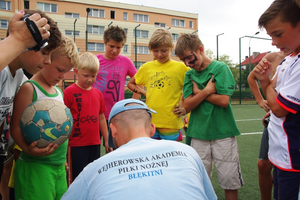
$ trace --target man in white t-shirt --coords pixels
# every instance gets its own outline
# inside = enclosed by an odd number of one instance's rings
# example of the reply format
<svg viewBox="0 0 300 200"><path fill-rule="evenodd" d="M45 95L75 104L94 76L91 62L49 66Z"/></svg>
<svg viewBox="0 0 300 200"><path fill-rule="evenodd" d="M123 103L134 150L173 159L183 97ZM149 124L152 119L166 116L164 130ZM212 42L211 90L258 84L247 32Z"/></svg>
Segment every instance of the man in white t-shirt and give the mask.
<svg viewBox="0 0 300 200"><path fill-rule="evenodd" d="M202 162L200 158L193 148L182 143L172 141L160 140L156 140L149 138L155 133L155 126L151 123L152 113L157 113L150 109L141 101L133 99L127 99L117 102L113 107L109 116L109 146L118 149L100 158L87 166L80 174L70 186L62 199L157 199L170 199L174 200L179 199L204 199L211 200L217 198Z"/></svg>

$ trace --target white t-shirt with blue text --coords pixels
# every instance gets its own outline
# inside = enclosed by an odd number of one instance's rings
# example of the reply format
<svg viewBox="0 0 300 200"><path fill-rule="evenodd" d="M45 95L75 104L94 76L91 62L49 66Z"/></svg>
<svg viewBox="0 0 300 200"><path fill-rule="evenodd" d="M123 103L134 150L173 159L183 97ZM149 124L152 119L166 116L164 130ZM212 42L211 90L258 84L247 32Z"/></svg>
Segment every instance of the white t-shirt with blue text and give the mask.
<svg viewBox="0 0 300 200"><path fill-rule="evenodd" d="M195 199L208 200L218 199L217 198L202 162L200 158L193 148L180 142L161 140L156 140L144 137L132 140L114 151L96 160L85 168L70 186L68 190L63 197L62 200L71 199L84 199L111 200L122 199L141 199L145 200L150 199L170 199L174 200L179 199L187 199L191 200Z"/></svg>

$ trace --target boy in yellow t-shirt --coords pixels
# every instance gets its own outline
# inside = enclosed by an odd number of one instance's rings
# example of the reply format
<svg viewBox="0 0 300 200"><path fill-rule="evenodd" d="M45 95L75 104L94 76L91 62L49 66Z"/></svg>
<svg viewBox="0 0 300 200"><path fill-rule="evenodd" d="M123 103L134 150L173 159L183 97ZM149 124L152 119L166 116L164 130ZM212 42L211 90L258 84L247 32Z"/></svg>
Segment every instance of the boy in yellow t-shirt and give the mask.
<svg viewBox="0 0 300 200"><path fill-rule="evenodd" d="M166 29L158 29L153 34L149 42L148 49L153 52L154 60L146 63L140 67L137 73L131 79L128 84L128 87L131 91L142 94L146 97L146 103L148 107L157 111L157 114L153 116L152 121L156 128L155 134L153 138L157 139L178 140L182 135L181 130L183 126L181 119L176 116L173 112L174 107L180 103L180 100L185 74L189 69L182 62L178 62L170 59L170 55L174 46L171 34ZM142 89L137 85L144 85L147 90Z"/></svg>

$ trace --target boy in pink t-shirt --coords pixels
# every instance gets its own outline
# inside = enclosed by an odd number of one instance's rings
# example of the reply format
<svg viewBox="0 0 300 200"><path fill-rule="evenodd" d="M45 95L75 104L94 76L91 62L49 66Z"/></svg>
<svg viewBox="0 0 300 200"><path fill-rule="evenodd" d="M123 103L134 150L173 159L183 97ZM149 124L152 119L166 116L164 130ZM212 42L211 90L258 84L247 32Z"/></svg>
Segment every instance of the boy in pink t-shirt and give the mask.
<svg viewBox="0 0 300 200"><path fill-rule="evenodd" d="M105 53L103 54L97 55L100 63L100 68L95 82L93 86L101 91L103 95L107 109L105 113L106 120L108 119L110 111L114 104L119 101L124 99L124 95L126 76L133 77L137 71L135 67L130 59L120 54L122 48L126 42L126 32L121 28L117 26L110 26L104 33L104 37ZM134 94L133 98L139 98L139 94Z"/></svg>

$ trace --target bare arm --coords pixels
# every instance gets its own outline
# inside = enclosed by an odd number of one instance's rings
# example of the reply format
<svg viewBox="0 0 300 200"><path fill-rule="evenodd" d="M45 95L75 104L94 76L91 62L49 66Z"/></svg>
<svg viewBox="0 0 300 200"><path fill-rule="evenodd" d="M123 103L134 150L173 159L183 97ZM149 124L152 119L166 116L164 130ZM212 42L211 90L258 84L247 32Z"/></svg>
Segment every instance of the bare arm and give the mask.
<svg viewBox="0 0 300 200"><path fill-rule="evenodd" d="M195 82L193 80L193 91L194 95L191 95L186 98L183 103L184 105L183 107L185 108L187 113L194 109L210 95L216 93L215 85L216 84L212 82L213 76L212 77L203 90L200 90Z"/></svg>
<svg viewBox="0 0 300 200"><path fill-rule="evenodd" d="M18 12L13 15L9 22L9 36L0 42L0 56L1 54L0 63L0 71L12 61L20 54L26 49L35 46L36 44L25 22L19 20L23 17L24 13L22 13ZM33 20L36 24L39 29L42 36L43 40L49 37L51 33L47 32L43 33L43 31L42 27L44 27L48 30L50 28L48 24L46 19L41 17L39 14L34 14L28 18L32 20Z"/></svg>
<svg viewBox="0 0 300 200"><path fill-rule="evenodd" d="M133 93L133 94L132 98L135 99L140 99L141 95L142 94L137 93ZM142 85L138 85L138 87L143 89L145 87Z"/></svg>
<svg viewBox="0 0 300 200"><path fill-rule="evenodd" d="M225 108L227 107L229 103L230 97L229 95L228 95L212 94L210 94L205 100L212 104Z"/></svg>
<svg viewBox="0 0 300 200"><path fill-rule="evenodd" d="M269 107L266 100L265 101L261 94L259 88L259 87L256 80L257 80L255 74L254 70L252 70L247 79L249 86L254 96L256 101L261 108L262 108L267 112L269 109Z"/></svg>
<svg viewBox="0 0 300 200"><path fill-rule="evenodd" d="M285 116L290 113L282 107L277 103L276 99L278 95L275 89L276 86L277 76L272 80L272 82L266 89L266 94L268 103L272 112L276 117L280 118Z"/></svg>
<svg viewBox="0 0 300 200"><path fill-rule="evenodd" d="M133 92L139 94L143 94L146 98L146 91L138 86L135 82L135 78L133 76L128 83L127 87Z"/></svg>
<svg viewBox="0 0 300 200"><path fill-rule="evenodd" d="M53 145L51 142L47 147L43 148L39 148L37 146L36 147L37 143L36 141L32 143L29 145L27 141L25 139L21 134L20 123L21 116L24 109L32 102L33 92L33 88L31 84L29 83L25 83L20 89L15 98L14 103L14 107L13 112L10 129L12 138L13 138L16 143L22 150L28 154L35 156L46 156L51 155L58 146L57 144Z"/></svg>
<svg viewBox="0 0 300 200"><path fill-rule="evenodd" d="M101 113L99 116L99 121L100 131L103 137L105 143L105 147L106 153L108 153L112 151L112 148L109 147L108 140L108 132L107 125L104 113Z"/></svg>

